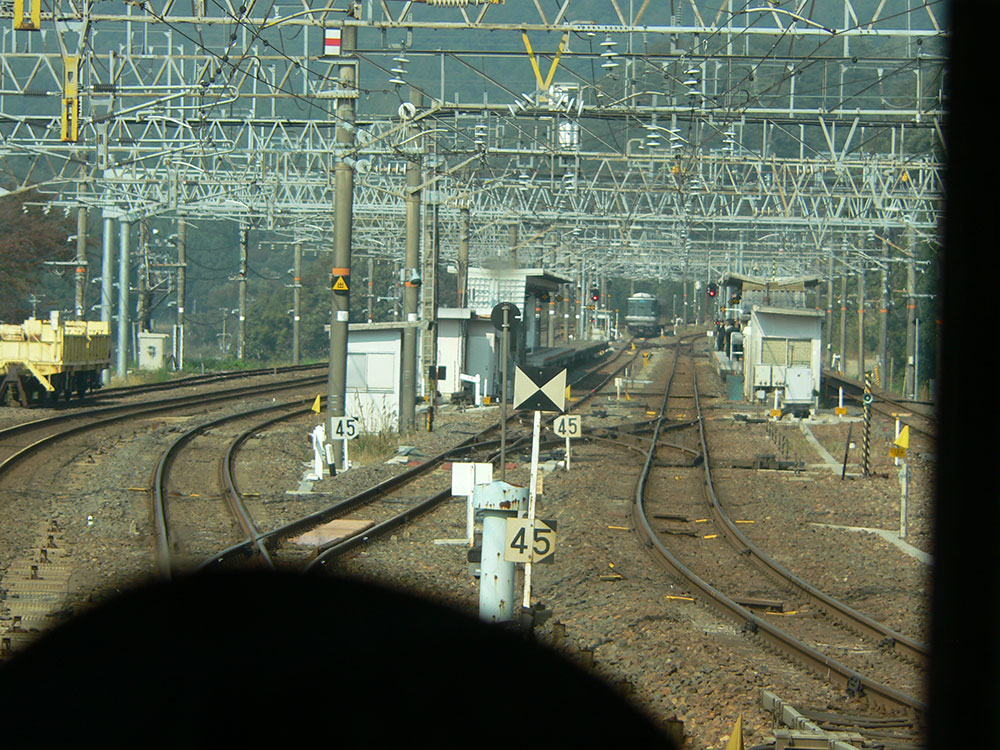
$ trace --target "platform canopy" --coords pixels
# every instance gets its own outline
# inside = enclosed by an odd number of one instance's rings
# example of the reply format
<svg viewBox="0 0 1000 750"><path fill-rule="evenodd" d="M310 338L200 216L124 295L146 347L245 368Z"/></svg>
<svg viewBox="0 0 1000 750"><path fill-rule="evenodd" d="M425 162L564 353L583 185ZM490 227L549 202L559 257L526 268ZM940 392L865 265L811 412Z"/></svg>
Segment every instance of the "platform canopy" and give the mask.
<svg viewBox="0 0 1000 750"><path fill-rule="evenodd" d="M736 273L729 273L722 280L723 286L741 291L756 291L760 290L775 291L803 292L818 285L822 278L818 275L797 276L789 277L771 277L753 276Z"/></svg>

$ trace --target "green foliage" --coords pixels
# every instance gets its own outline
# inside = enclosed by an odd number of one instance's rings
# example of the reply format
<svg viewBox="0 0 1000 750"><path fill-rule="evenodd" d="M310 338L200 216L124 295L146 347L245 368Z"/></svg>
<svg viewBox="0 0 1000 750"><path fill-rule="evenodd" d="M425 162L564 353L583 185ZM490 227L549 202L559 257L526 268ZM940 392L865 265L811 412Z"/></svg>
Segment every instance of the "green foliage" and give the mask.
<svg viewBox="0 0 1000 750"><path fill-rule="evenodd" d="M218 358L210 357L197 357L185 358L184 372L195 373L206 371L237 371L261 368L262 362L241 361L233 357Z"/></svg>
<svg viewBox="0 0 1000 750"><path fill-rule="evenodd" d="M61 214L45 214L37 208L25 207L26 203L39 200L39 196L32 192L0 197L0 287L5 291L0 297L0 320L19 324L32 313L32 294L39 300L38 315L42 316L50 309L65 309L65 296L54 299L48 294L42 294L41 282L48 273L43 263L47 261L63 261L71 259L73 252L67 244L67 236L75 230L75 224ZM61 274L60 279L72 278L72 274L63 267L54 267ZM72 307L73 291L69 290L70 307Z"/></svg>
<svg viewBox="0 0 1000 750"><path fill-rule="evenodd" d="M939 328L938 322L940 317L936 293L939 287L939 255L927 243L918 243L915 252L918 267L916 279L916 317L919 321L919 386L922 391L927 389L930 380L936 378ZM887 319L887 361L883 363L881 377L883 385L898 393L902 392L907 354L907 275L905 257L893 250L888 274L889 300ZM865 274L865 295L866 299L864 341L867 365L870 369L878 352L881 319L881 272L872 269ZM847 359L853 362L857 360L858 342L858 300L857 277L852 273L848 285L846 327L846 345ZM841 319L840 278L835 278L834 285L832 333L833 352L840 352ZM904 246L905 238L892 236L890 240L898 247ZM824 284L820 307L825 310L826 296Z"/></svg>

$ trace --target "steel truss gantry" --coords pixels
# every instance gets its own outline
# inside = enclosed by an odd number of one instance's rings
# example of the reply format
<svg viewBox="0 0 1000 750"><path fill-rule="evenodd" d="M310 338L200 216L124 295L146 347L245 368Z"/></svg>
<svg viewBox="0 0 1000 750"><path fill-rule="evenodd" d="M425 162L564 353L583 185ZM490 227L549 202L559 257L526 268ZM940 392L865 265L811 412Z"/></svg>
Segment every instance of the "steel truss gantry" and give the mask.
<svg viewBox="0 0 1000 750"><path fill-rule="evenodd" d="M461 210L472 213L472 263L507 252L511 224L533 234L581 238L565 245L526 244L517 253L569 272L584 252L610 273L671 275L714 258L772 258L778 272L796 273L825 258L826 249L874 232L936 234L941 208L944 39L940 3L889 0L774 3L710 0L666 4L605 2L599 18L578 20L571 0L549 11L538 4L457 4L372 2L333 9L301 4L266 14L263 5L198 2L184 13L171 2L95 3L58 1L39 17L40 30L12 29L15 19L0 21L0 171L8 191L39 187L48 205L68 211L84 206L125 222L158 215L221 219L294 233L305 224L333 229L334 167L346 161L355 171L353 216L358 231L397 236L405 216L405 164L422 159L422 201L437 206L442 260L455 257ZM322 55L324 26L356 27L357 90L340 91L337 73L345 58ZM336 144L336 101L348 95L357 100L356 138L350 150ZM397 107L410 87L422 91L427 104L410 112ZM549 66L551 85L532 77L531 62Z"/></svg>

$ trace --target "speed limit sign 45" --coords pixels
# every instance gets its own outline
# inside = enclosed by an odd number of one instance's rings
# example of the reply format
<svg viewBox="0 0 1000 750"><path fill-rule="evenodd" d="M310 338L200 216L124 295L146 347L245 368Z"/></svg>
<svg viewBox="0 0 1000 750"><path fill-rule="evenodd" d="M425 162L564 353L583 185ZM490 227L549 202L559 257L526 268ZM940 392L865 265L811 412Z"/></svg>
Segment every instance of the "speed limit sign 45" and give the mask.
<svg viewBox="0 0 1000 750"><path fill-rule="evenodd" d="M556 520L550 520L534 519L534 527L529 526L529 521L525 518L508 518L506 522L506 537L504 558L507 562L532 563L550 563L554 561L556 533Z"/></svg>
<svg viewBox="0 0 1000 750"><path fill-rule="evenodd" d="M579 415L570 415L566 414L558 417L553 424L553 428L556 435L562 438L573 438L580 437L582 433L582 417Z"/></svg>
<svg viewBox="0 0 1000 750"><path fill-rule="evenodd" d="M341 440L353 439L357 437L359 433L358 425L356 419L352 417L343 416L341 417L334 417L331 419L332 433L332 439Z"/></svg>

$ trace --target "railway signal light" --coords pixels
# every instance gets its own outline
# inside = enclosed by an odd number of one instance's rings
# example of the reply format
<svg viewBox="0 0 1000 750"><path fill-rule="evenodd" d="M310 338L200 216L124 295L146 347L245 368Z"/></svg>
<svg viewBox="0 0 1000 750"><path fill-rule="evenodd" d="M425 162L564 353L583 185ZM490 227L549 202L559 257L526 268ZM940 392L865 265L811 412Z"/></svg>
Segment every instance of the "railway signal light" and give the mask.
<svg viewBox="0 0 1000 750"><path fill-rule="evenodd" d="M708 296L713 298L717 296L718 291L718 287L716 283L712 282L707 285L707 292Z"/></svg>
<svg viewBox="0 0 1000 750"><path fill-rule="evenodd" d="M591 301L598 302L600 298L600 293L598 287L593 287L590 292Z"/></svg>

